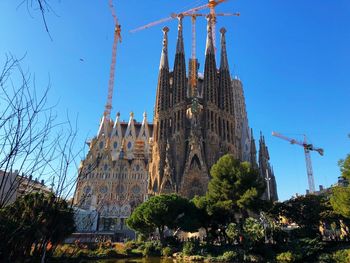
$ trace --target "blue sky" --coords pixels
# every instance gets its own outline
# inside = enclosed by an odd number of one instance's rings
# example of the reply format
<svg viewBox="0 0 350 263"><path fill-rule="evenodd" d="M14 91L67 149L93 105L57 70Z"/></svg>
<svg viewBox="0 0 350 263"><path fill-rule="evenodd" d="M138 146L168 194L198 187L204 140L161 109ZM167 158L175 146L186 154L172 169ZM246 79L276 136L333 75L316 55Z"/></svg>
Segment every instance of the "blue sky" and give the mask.
<svg viewBox="0 0 350 263"><path fill-rule="evenodd" d="M260 129L265 135L276 177L280 199L284 200L296 193L304 193L307 186L306 169L302 147L290 145L286 142L271 136L271 131L278 131L291 137L302 138L300 134L307 134L312 143L325 149L325 156L312 155L316 187L320 184L328 186L336 182L340 173L336 162L350 152L350 141L347 136L350 131L349 113L350 87L350 15L350 2L346 0L283 0L252 1L248 0L230 0L217 7L217 12L241 12L241 17L218 18L217 31L223 26L227 29L227 47L231 74L239 76L243 83L250 125L257 139ZM67 111L73 118L78 115L79 131L78 143L83 144L84 140L95 135L106 101L114 26L107 1L98 0L50 1L54 11L46 15L53 41L46 34L40 15L36 10L28 12L25 6L17 7L17 0L0 0L0 66L8 52L20 57L27 53L23 65L35 74L38 91L42 90L51 79L50 104L59 101L57 112L63 119ZM150 121L152 118L162 38L161 28L166 25L170 28L169 37L169 59L172 67L174 57L177 22L173 21L133 34L127 31L167 16L171 13L185 10L207 2L203 0L153 0L149 1L131 0L115 0L116 11L122 26L123 43L118 46L115 87L113 103L113 116L120 110L123 119L127 120L130 111L134 111L136 120L141 120L143 111L147 111ZM197 53L203 72L206 24L204 19L197 19ZM184 33L187 59L190 55L191 39L190 22L187 18L184 22Z"/></svg>

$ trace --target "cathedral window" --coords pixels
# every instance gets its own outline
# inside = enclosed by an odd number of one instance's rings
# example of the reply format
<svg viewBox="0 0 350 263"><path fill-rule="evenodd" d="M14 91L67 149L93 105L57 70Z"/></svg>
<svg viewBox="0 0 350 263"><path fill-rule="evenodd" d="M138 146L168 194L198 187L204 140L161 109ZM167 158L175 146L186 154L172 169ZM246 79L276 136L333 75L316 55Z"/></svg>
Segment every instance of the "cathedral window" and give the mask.
<svg viewBox="0 0 350 263"><path fill-rule="evenodd" d="M89 186L85 186L84 189L84 193L87 194L91 193L91 187Z"/></svg>
<svg viewBox="0 0 350 263"><path fill-rule="evenodd" d="M138 185L134 185L136 186L133 186L131 190L133 193L134 194L139 194L141 190L139 186Z"/></svg>
<svg viewBox="0 0 350 263"><path fill-rule="evenodd" d="M125 192L125 189L123 185L119 184L116 188L116 190L117 194L121 194Z"/></svg>
<svg viewBox="0 0 350 263"><path fill-rule="evenodd" d="M116 143L115 141L113 145L114 149L117 149L118 145L117 141Z"/></svg>
<svg viewBox="0 0 350 263"><path fill-rule="evenodd" d="M108 167L108 165L106 163L104 166L104 171L107 171Z"/></svg>
<svg viewBox="0 0 350 263"><path fill-rule="evenodd" d="M127 145L127 146L129 150L132 146L132 143L129 141Z"/></svg>
<svg viewBox="0 0 350 263"><path fill-rule="evenodd" d="M99 148L102 149L104 145L103 141L102 140L99 144Z"/></svg>
<svg viewBox="0 0 350 263"><path fill-rule="evenodd" d="M100 188L100 192L103 194L107 193L108 190L107 186L101 186Z"/></svg>

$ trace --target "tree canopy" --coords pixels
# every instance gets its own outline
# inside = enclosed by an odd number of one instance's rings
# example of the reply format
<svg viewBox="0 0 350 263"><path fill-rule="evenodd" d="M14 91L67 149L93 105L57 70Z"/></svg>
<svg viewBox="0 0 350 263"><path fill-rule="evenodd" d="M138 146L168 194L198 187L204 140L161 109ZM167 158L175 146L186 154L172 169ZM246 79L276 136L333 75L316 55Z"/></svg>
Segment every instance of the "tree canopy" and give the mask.
<svg viewBox="0 0 350 263"><path fill-rule="evenodd" d="M252 166L247 162L242 163L234 158L233 155L227 154L220 158L211 168L211 174L212 178L209 183L207 194L207 198L210 205L210 209L212 213L218 210L225 210L230 219L234 218L234 214L241 213L243 217L247 217L249 209L253 209L266 188L263 180L259 175L258 171L252 168Z"/></svg>
<svg viewBox="0 0 350 263"><path fill-rule="evenodd" d="M46 248L47 244L55 245L62 241L75 230L73 210L69 207L66 201L56 198L53 194L49 195L45 195L42 193L32 193L19 198L12 204L7 206L0 210L0 234L2 241L0 247L0 258L17 259L34 253L41 254Z"/></svg>
<svg viewBox="0 0 350 263"><path fill-rule="evenodd" d="M179 229L190 232L198 231L199 225L196 220L197 216L197 210L194 204L185 198L183 198L175 194L171 194L169 195L160 195L154 196L136 208L128 219L127 224L129 227L142 234L147 235L157 230L159 233L161 241L163 240L166 227L169 229L174 230Z"/></svg>
<svg viewBox="0 0 350 263"><path fill-rule="evenodd" d="M346 218L350 218L350 188L349 184L344 186L340 185L333 188L332 192L331 203L335 212L345 217ZM345 159L339 161L339 164L342 176L345 180L346 179L348 183L350 180L350 155L349 153Z"/></svg>

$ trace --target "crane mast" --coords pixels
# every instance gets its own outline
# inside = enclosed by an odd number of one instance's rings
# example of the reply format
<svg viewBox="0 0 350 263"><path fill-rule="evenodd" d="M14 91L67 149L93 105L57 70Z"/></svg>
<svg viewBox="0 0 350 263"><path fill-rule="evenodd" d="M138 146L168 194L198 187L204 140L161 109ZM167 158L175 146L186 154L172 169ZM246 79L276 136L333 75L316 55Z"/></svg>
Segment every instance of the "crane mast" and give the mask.
<svg viewBox="0 0 350 263"><path fill-rule="evenodd" d="M324 150L321 148L314 147L313 145L308 143L306 135L304 135L304 139L303 142L298 140L287 137L281 134L276 132L272 132L272 135L279 138L287 141L291 143L291 144L295 144L300 146L303 147L305 156L306 167L307 171L308 182L309 190L310 194L315 192L315 187L313 171L311 157L310 151L315 151L319 153L322 157L324 154Z"/></svg>
<svg viewBox="0 0 350 263"><path fill-rule="evenodd" d="M173 13L168 17L149 23L143 26L137 28L130 31L132 33L146 29L168 21L176 18L181 19L186 16L191 17L192 40L191 43L191 72L189 84L191 85L190 94L191 97L195 97L197 92L196 90L197 84L197 71L196 48L196 18L200 16L208 17L211 24L212 30L212 37L214 46L214 50L216 51L215 36L215 32L216 16L240 16L240 13L229 14L231 13L221 13L219 14L215 13L215 7L220 4L229 0L208 0L208 4L207 4L189 9L178 14ZM210 13L206 14L194 13L198 11L206 8L210 8Z"/></svg>
<svg viewBox="0 0 350 263"><path fill-rule="evenodd" d="M109 0L109 7L111 11L115 26L114 35L114 37L112 49L112 56L110 69L110 73L108 86L108 90L107 99L105 107L104 115L107 120L108 118L109 120L112 107L112 102L114 86L115 74L116 57L117 49L117 42L121 43L121 26L118 22L118 21L114 8L113 4L113 0Z"/></svg>

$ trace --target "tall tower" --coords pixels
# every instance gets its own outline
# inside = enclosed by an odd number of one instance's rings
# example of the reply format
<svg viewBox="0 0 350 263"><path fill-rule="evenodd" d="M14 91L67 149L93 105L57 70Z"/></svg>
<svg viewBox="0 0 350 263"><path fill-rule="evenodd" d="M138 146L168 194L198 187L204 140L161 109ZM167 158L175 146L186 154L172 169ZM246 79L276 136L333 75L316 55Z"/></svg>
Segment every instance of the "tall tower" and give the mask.
<svg viewBox="0 0 350 263"><path fill-rule="evenodd" d="M207 162L208 167L212 166L220 156L221 140L219 136L218 122L219 116L219 107L218 84L218 74L216 66L215 52L214 47L212 35L212 29L211 16L209 16L207 26L207 35L205 55L204 75L203 84L203 109L204 107L203 130L204 144L205 158Z"/></svg>
<svg viewBox="0 0 350 263"><path fill-rule="evenodd" d="M191 79L186 77L186 70L183 35L182 15L179 18L176 50L173 71L169 71L167 52L167 27L164 31L163 45L156 98L154 117L154 127L152 153L152 157L150 165L149 194L158 194L176 192L183 196L191 198L195 195L205 195L210 178L210 168L223 155L229 153L239 160L251 162L253 167L257 170L255 141L249 127L242 84L239 79L232 79L226 49L226 31L223 27L220 31L221 39L220 68L216 67L216 58L213 40L211 15L208 17L204 69L204 75L198 73L198 62L190 60L189 75ZM197 78L193 81L193 76Z"/></svg>
<svg viewBox="0 0 350 263"><path fill-rule="evenodd" d="M183 16L179 16L178 21L178 32L174 66L171 83L172 91L172 96L171 125L171 138L169 135L169 147L171 147L169 155L172 154L175 158L173 163L174 167L176 191L180 183L184 170L184 166L186 150L186 142L184 139L186 136L186 128L187 122L186 118L187 96L187 89L186 66L184 49L183 30Z"/></svg>
<svg viewBox="0 0 350 263"><path fill-rule="evenodd" d="M153 133L153 142L151 164L150 169L149 188L151 193L155 193L160 191L160 186L162 183L165 162L167 143L167 137L170 130L171 124L169 108L170 106L170 88L169 75L168 48L168 34L169 28L164 26L163 31L163 45L160 62L155 106L154 111L154 118L153 122L154 126Z"/></svg>
<svg viewBox="0 0 350 263"><path fill-rule="evenodd" d="M265 180L266 184L266 188L262 198L266 200L277 201L278 197L276 183L275 177L272 168L270 164L270 158L268 148L265 143L265 139L261 132L260 131L259 148L259 166L260 176Z"/></svg>

